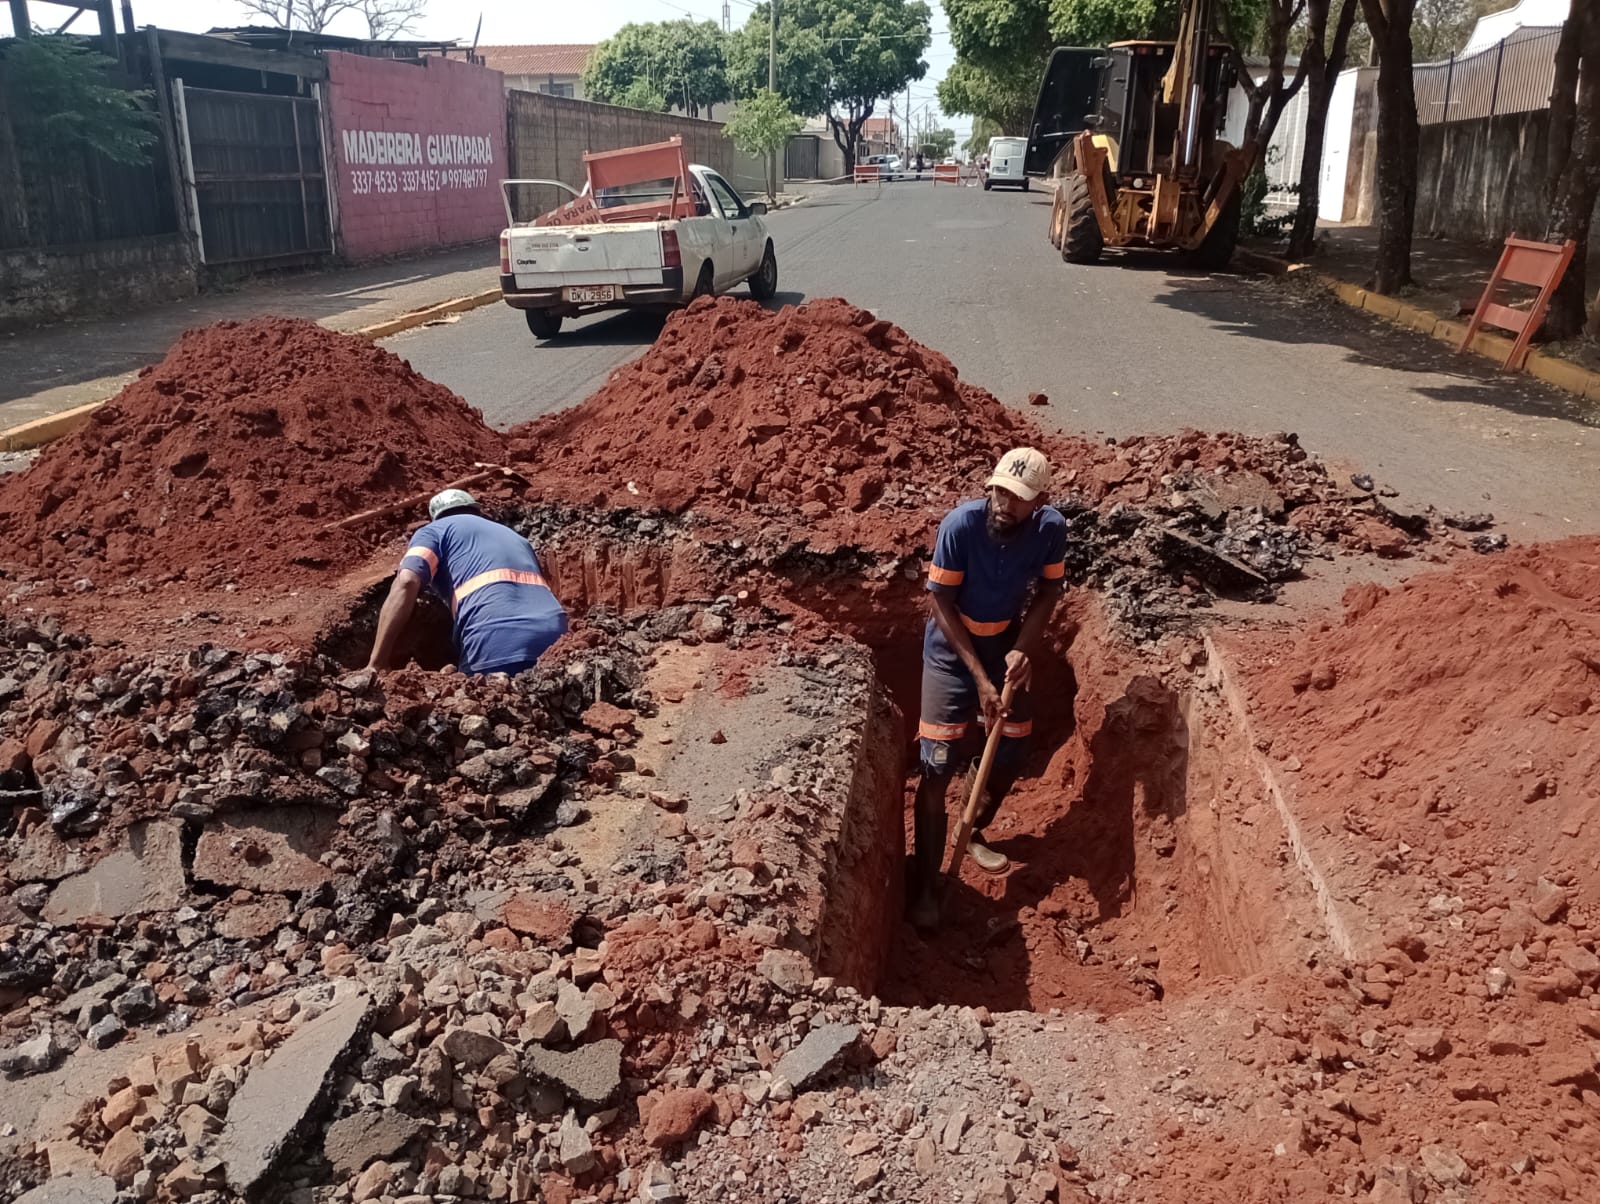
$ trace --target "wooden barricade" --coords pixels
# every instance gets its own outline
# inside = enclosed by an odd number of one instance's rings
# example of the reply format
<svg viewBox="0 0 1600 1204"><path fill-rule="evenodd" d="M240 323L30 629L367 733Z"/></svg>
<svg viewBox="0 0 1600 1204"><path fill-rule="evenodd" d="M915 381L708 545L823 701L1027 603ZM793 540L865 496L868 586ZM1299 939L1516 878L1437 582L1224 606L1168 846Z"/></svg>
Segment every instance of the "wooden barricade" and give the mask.
<svg viewBox="0 0 1600 1204"><path fill-rule="evenodd" d="M875 164L863 164L857 163L854 168L853 179L853 185L858 186L863 183L868 183L881 186L881 175L879 165Z"/></svg>
<svg viewBox="0 0 1600 1204"><path fill-rule="evenodd" d="M959 164L936 164L933 169L933 182L935 186L941 183L955 184L959 186L961 169Z"/></svg>
<svg viewBox="0 0 1600 1204"><path fill-rule="evenodd" d="M1516 370L1524 366L1530 342L1544 318L1552 295L1575 254L1576 242L1569 240L1562 244L1550 244L1508 237L1500 259L1478 301L1458 353L1470 348L1480 327L1486 324L1517 334L1516 339L1503 365L1503 369ZM1531 310L1522 310L1501 304L1495 299L1501 283L1507 280L1540 289Z"/></svg>

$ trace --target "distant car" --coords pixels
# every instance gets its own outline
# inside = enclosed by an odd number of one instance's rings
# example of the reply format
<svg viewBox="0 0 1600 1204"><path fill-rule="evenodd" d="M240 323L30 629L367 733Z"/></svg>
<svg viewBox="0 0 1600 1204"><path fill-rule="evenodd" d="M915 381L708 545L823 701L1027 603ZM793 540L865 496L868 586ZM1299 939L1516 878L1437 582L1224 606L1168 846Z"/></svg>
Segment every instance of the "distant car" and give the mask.
<svg viewBox="0 0 1600 1204"><path fill-rule="evenodd" d="M988 190L995 185L1019 186L1023 191L1028 191L1029 185L1024 169L1024 162L1027 146L1026 138L999 136L989 140L988 161L984 174L983 189Z"/></svg>
<svg viewBox="0 0 1600 1204"><path fill-rule="evenodd" d="M879 173L879 178L884 181L890 181L905 178L905 173L900 159L897 155L881 154L868 155L859 161L865 166L877 166Z"/></svg>

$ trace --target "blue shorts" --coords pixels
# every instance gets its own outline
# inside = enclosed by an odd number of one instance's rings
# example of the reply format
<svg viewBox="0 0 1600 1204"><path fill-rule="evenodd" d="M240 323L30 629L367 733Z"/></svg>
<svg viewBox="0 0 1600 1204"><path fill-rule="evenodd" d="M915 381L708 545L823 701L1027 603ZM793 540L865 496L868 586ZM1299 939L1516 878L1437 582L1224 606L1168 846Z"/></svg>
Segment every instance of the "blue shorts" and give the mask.
<svg viewBox="0 0 1600 1204"><path fill-rule="evenodd" d="M924 660L921 690L921 710L918 732L922 773L935 777L952 772L955 747L965 738L974 719L980 719L976 681L963 666L952 670ZM1002 725L1002 737L996 752L997 764L1014 767L1019 762L1032 731L1031 700L1026 690L1014 695L1010 714ZM975 648L991 682L999 689L1003 684L1009 640L974 640Z"/></svg>

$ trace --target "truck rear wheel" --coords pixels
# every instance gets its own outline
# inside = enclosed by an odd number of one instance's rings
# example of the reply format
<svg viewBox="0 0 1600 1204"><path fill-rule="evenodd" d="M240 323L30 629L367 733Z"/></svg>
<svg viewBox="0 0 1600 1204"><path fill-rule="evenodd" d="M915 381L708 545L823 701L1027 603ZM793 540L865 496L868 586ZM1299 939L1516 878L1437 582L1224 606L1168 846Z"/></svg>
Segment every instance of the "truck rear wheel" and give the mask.
<svg viewBox="0 0 1600 1204"><path fill-rule="evenodd" d="M524 311L527 325L533 335L542 339L550 339L559 334L563 319L561 314L545 309L529 309Z"/></svg>
<svg viewBox="0 0 1600 1204"><path fill-rule="evenodd" d="M1201 244L1190 253L1187 258L1190 265L1201 269L1214 271L1226 268L1232 260L1238 239L1241 220L1242 198L1242 186L1235 189L1234 194Z"/></svg>
<svg viewBox="0 0 1600 1204"><path fill-rule="evenodd" d="M1103 250L1103 238L1086 178L1081 173L1075 172L1063 177L1061 201L1063 220L1060 246L1063 260L1070 263L1085 264L1097 262Z"/></svg>
<svg viewBox="0 0 1600 1204"><path fill-rule="evenodd" d="M706 296L713 296L715 292L714 281L714 269L710 260L706 260L703 264L690 299Z"/></svg>

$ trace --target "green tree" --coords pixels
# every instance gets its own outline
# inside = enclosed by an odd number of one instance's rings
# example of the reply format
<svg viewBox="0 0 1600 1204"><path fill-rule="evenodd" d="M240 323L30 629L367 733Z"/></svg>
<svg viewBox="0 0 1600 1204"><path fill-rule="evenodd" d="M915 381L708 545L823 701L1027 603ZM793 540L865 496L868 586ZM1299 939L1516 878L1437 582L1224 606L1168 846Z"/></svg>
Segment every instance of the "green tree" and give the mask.
<svg viewBox="0 0 1600 1204"><path fill-rule="evenodd" d="M619 97L605 103L615 103L628 108L657 112L665 112L671 107L664 93L654 81L646 77L638 77L631 82Z"/></svg>
<svg viewBox="0 0 1600 1204"><path fill-rule="evenodd" d="M974 121L972 131L963 147L969 158L975 160L985 152L991 138L1004 134L1004 128L997 123L982 116L977 116Z"/></svg>
<svg viewBox="0 0 1600 1204"><path fill-rule="evenodd" d="M777 42L780 48L777 89L796 113L825 113L834 139L844 153L847 171L852 170L861 131L879 100L897 94L909 82L923 78L928 67L920 57L931 41L930 8L921 0L785 0L779 5ZM740 34L740 49L734 54L736 91L761 85L749 77L766 66L770 16L766 6L759 6Z"/></svg>
<svg viewBox="0 0 1600 1204"><path fill-rule="evenodd" d="M921 151L933 161L939 161L950 155L956 143L956 135L953 129L940 127L928 131L921 140Z"/></svg>
<svg viewBox="0 0 1600 1204"><path fill-rule="evenodd" d="M598 101L662 110L676 105L691 117L700 117L702 108L709 117L714 105L730 99L723 34L714 22L688 20L626 25L612 37L598 44L583 73L585 92Z"/></svg>
<svg viewBox="0 0 1600 1204"><path fill-rule="evenodd" d="M156 117L147 107L153 95L147 91L131 91L111 84L107 72L117 64L81 39L62 36L40 36L3 43L3 81L18 148L30 165L44 171L61 164L63 151L82 149L120 164L137 165L149 162L151 147L157 142Z"/></svg>
<svg viewBox="0 0 1600 1204"><path fill-rule="evenodd" d="M790 110L784 98L779 94L763 89L752 96L741 100L736 111L726 122L725 131L738 147L748 153L766 157L768 197L776 202L778 157L792 136L802 128L804 120Z"/></svg>
<svg viewBox="0 0 1600 1204"><path fill-rule="evenodd" d="M936 88L941 111L952 114L969 114L995 126L995 134L1007 131L1025 134L1032 116L1044 68L1044 60L1030 57L1009 68L992 68L964 60L958 57Z"/></svg>

